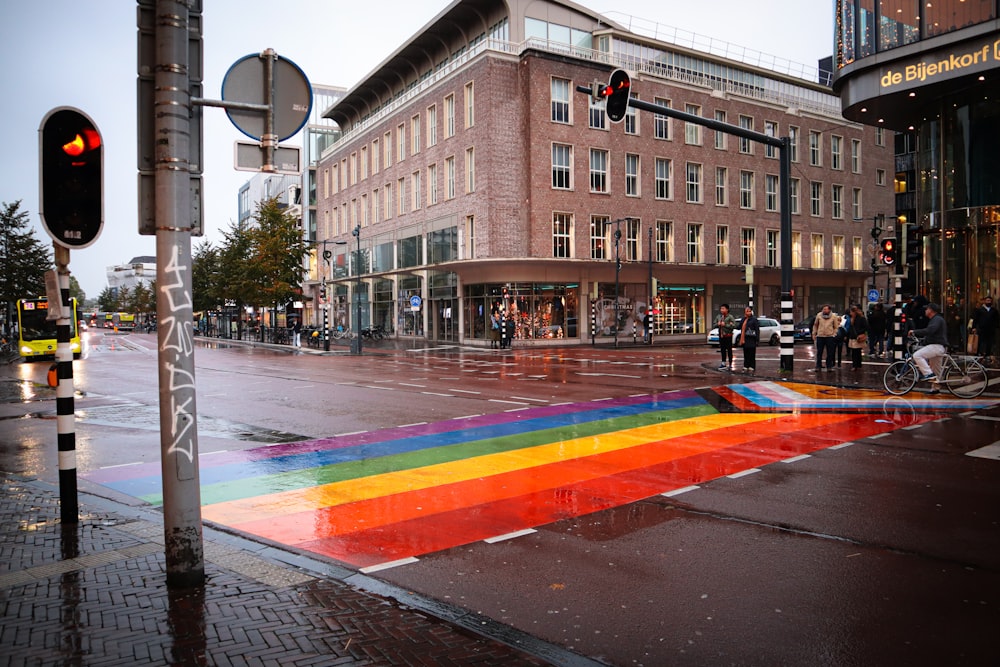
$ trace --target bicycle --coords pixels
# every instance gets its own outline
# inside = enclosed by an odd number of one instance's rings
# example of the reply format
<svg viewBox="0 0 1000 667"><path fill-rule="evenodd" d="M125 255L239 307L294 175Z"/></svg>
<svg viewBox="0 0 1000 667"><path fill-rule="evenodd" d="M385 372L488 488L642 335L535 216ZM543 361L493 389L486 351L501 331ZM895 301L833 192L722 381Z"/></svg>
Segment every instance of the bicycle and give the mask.
<svg viewBox="0 0 1000 667"><path fill-rule="evenodd" d="M940 360L940 368L935 383L944 386L954 395L960 398L974 398L979 396L987 389L989 381L988 372L977 356L961 356L955 357L947 352ZM896 395L908 394L920 379L921 373L912 358L913 352L920 344L920 340L912 339L907 343L907 353L904 359L890 364L883 375L883 383L887 392Z"/></svg>

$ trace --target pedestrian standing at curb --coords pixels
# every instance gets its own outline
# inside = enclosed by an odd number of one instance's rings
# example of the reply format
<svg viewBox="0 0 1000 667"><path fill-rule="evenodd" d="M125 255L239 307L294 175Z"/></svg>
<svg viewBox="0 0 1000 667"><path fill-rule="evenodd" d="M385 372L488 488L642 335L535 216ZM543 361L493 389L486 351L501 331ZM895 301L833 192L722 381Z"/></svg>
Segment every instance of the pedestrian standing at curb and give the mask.
<svg viewBox="0 0 1000 667"><path fill-rule="evenodd" d="M826 358L826 370L832 373L837 346L837 332L841 323L841 318L833 313L829 304L825 304L815 318L812 329L812 334L815 347L816 361L816 372L820 372L823 367L824 354Z"/></svg>
<svg viewBox="0 0 1000 667"><path fill-rule="evenodd" d="M732 370L733 366L733 332L735 328L735 319L729 311L729 304L725 303L720 306L720 310L716 320L716 326L718 331L721 359L719 370Z"/></svg>
<svg viewBox="0 0 1000 667"><path fill-rule="evenodd" d="M295 347L301 347L301 332L302 328L300 320L295 319L292 326L293 336L293 343Z"/></svg>
<svg viewBox="0 0 1000 667"><path fill-rule="evenodd" d="M741 329L740 342L743 349L744 361L743 371L751 375L755 372L756 360L756 352L759 336L759 323L751 308L749 306L745 308L745 313L741 325Z"/></svg>
<svg viewBox="0 0 1000 667"><path fill-rule="evenodd" d="M849 314L848 331L848 347L851 353L852 370L860 370L862 367L862 351L867 341L868 323L861 310L860 306L856 304L851 306Z"/></svg>
<svg viewBox="0 0 1000 667"><path fill-rule="evenodd" d="M992 297L986 295L981 306L975 310L973 321L973 333L977 334L979 338L976 354L988 357L993 355L994 342L997 330L1000 325L1000 315L993 305Z"/></svg>

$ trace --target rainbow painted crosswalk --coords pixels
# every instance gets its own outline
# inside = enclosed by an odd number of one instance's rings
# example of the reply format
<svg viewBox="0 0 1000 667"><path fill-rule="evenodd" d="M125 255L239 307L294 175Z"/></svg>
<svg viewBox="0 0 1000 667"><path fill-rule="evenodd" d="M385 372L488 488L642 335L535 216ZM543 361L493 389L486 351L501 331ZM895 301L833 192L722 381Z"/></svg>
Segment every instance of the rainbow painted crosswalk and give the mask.
<svg viewBox="0 0 1000 667"><path fill-rule="evenodd" d="M328 556L364 569L605 509L915 423L936 419L944 410L992 405L996 401L960 401L924 398L909 401L906 425L886 418L886 396L875 392L833 390L827 386L757 382L696 391L692 390L536 408L202 456L200 466L204 519L264 538ZM87 479L157 505L162 501L158 463L100 470L84 475Z"/></svg>

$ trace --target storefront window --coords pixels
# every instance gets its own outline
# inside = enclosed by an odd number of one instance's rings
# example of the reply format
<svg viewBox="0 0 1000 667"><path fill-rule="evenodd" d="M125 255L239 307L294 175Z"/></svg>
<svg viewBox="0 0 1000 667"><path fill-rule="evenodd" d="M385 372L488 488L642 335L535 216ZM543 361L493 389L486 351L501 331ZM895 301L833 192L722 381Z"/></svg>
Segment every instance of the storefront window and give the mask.
<svg viewBox="0 0 1000 667"><path fill-rule="evenodd" d="M530 340L577 338L580 334L578 323L578 285L528 283L465 285L465 310L467 317L465 324L465 337L482 339L488 337L490 329L490 315L495 311L511 321L513 339Z"/></svg>

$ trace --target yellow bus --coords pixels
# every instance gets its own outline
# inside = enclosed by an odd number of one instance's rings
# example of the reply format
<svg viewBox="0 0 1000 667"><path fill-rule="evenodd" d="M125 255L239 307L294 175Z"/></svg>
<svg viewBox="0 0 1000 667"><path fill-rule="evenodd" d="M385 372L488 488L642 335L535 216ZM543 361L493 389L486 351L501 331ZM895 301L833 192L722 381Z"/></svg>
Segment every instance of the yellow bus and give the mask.
<svg viewBox="0 0 1000 667"><path fill-rule="evenodd" d="M55 356L57 341L56 321L47 319L49 305L47 298L19 299L17 305L18 331L19 341L18 348L21 358L42 358ZM74 297L71 301L70 343L74 358L79 358L82 350L77 318L77 303Z"/></svg>

